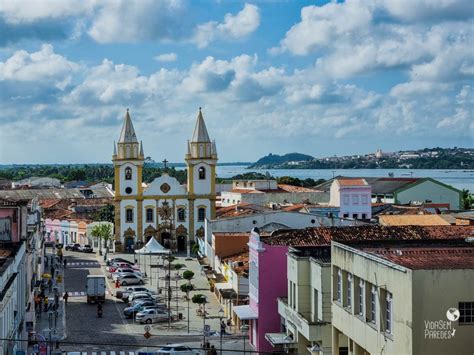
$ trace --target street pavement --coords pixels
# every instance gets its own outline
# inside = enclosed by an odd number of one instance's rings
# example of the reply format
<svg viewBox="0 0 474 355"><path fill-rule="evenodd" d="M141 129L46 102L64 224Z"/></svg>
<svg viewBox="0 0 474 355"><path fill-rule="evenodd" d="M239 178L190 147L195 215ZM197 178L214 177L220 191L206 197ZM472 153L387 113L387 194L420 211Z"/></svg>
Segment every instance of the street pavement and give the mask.
<svg viewBox="0 0 474 355"><path fill-rule="evenodd" d="M122 315L126 304L113 296L117 290L108 278L107 284L108 290L103 308L103 318L97 318L97 307L93 304L86 304L86 281L87 275L107 275L103 258L95 254L87 254L69 251L64 253L67 260L67 267L64 271L64 286L70 297L66 306L65 327L66 338L60 344L61 351L66 352L78 351L85 355L133 355L141 351L155 351L161 346L171 343L179 343L198 349L203 340L203 320L196 312L197 305L190 302L190 328L188 333L187 309L188 304L180 290L177 297L173 297L171 308L174 313L182 313L183 319L172 322L169 328L168 322L151 324L150 336L147 340L144 336L144 324L137 324L131 319L127 319ZM220 308L216 298L209 290L209 286L206 278L200 274L200 265L195 259L186 261L184 257L179 257L173 262L187 265L180 272L189 269L195 273L195 278L192 282L198 290L190 294L199 293L205 294L209 302L206 306L207 318L205 323L210 325L212 335L205 339L217 348L220 348L220 338L218 334L220 321L218 312ZM153 289L161 289L165 284L165 271L159 268L150 267L150 262L155 265L158 259L153 260L147 257L146 261L141 259L141 270L147 273L146 286ZM227 329L228 334L223 337L223 354L241 354L245 343L243 337L240 333L234 333L232 329ZM109 254L109 257L123 257L129 260L133 260L133 255L123 254ZM179 280L178 287L186 281ZM250 349L247 342L246 348L248 354ZM177 286L174 280L171 285ZM172 271L172 278L176 272Z"/></svg>

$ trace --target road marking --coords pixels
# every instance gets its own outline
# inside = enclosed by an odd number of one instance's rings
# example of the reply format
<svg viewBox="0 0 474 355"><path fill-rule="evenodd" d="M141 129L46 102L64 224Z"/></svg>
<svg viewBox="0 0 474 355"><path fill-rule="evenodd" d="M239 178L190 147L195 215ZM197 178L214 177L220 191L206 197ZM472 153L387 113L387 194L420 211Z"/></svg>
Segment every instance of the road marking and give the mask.
<svg viewBox="0 0 474 355"><path fill-rule="evenodd" d="M101 351L101 355L107 355L105 351Z"/></svg>
<svg viewBox="0 0 474 355"><path fill-rule="evenodd" d="M110 355L115 355L115 351L110 351Z"/></svg>
<svg viewBox="0 0 474 355"><path fill-rule="evenodd" d="M92 355L97 355L97 352L92 352Z"/></svg>
<svg viewBox="0 0 474 355"><path fill-rule="evenodd" d="M119 355L125 355L125 352L124 351L120 351Z"/></svg>

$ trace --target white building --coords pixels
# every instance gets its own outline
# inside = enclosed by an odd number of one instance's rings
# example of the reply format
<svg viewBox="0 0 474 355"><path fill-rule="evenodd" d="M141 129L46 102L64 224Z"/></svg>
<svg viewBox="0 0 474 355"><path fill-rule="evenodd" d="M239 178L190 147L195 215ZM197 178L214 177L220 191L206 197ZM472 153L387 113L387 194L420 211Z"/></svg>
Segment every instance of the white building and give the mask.
<svg viewBox="0 0 474 355"><path fill-rule="evenodd" d="M224 207L245 203L260 205L298 203L306 202L311 203L327 202L329 198L327 193L308 188L282 184L277 184L277 180L235 180L232 184L232 191L221 191L221 206Z"/></svg>
<svg viewBox="0 0 474 355"><path fill-rule="evenodd" d="M365 179L334 179L330 188L330 199L329 206L339 206L339 218L350 218L355 219L370 220L372 216L371 195L371 188Z"/></svg>
<svg viewBox="0 0 474 355"><path fill-rule="evenodd" d="M25 242L21 243L16 243L0 244L0 336L2 340L0 343L0 355L7 354L12 354L19 350L26 350L27 344L21 341L16 341L15 339L27 339L26 322L26 313L29 291L27 283L26 248Z"/></svg>
<svg viewBox="0 0 474 355"><path fill-rule="evenodd" d="M207 218L215 218L216 191L215 186L215 169L217 161L217 154L215 142L210 140L204 120L200 109L192 138L187 144L187 152L185 156L188 180L186 186L182 186L177 180L166 173L156 178L144 189L142 175L143 165L145 160L142 143L138 142L128 110L127 111L119 140L114 147L113 162L115 170L115 241L117 250L126 249L138 243L145 243L152 237L156 238L162 245L175 251L185 251L190 252L190 241L194 239L196 235L204 235L204 223Z"/></svg>

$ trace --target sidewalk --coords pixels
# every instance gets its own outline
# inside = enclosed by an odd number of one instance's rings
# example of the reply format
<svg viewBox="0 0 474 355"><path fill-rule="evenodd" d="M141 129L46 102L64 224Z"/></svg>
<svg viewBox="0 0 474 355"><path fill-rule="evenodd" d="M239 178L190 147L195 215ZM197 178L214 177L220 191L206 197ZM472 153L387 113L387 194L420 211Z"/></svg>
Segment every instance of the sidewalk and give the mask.
<svg viewBox="0 0 474 355"><path fill-rule="evenodd" d="M60 352L60 349L56 349L55 342L63 340L66 338L66 317L63 297L64 291L64 270L62 265L59 265L57 258L52 258L52 249L48 250L46 255L49 260L48 266L44 272L51 273L51 260L54 259L54 271L53 284L50 290L47 286L44 290L45 297L48 297L49 310L44 313L44 302L41 303L41 312L36 312L36 316L35 331L39 338L52 342L51 354L56 351ZM28 350L28 354L33 354L46 344L43 343L43 345L39 344L39 347L29 346ZM55 295L57 295L58 303L56 311L54 305ZM59 274L61 276L62 282L55 282Z"/></svg>

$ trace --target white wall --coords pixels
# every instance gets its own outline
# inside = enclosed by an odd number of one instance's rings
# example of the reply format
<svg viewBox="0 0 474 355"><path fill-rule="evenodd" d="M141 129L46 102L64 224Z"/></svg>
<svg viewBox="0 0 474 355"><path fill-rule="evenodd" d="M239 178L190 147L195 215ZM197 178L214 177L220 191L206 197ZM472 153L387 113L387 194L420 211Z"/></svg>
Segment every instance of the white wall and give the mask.
<svg viewBox="0 0 474 355"><path fill-rule="evenodd" d="M121 165L119 169L120 173L120 195L125 196L132 196L138 194L137 166L131 163L126 163L122 165ZM125 169L129 166L132 170L132 179L130 180L126 180L125 177ZM124 190L128 187L132 188L132 192L131 194L127 194Z"/></svg>
<svg viewBox="0 0 474 355"><path fill-rule="evenodd" d="M211 168L209 164L205 162L201 162L193 166L194 193L198 195L201 194L210 194L211 192L211 177ZM205 178L204 180L199 179L199 170L200 166L204 168L206 173Z"/></svg>

